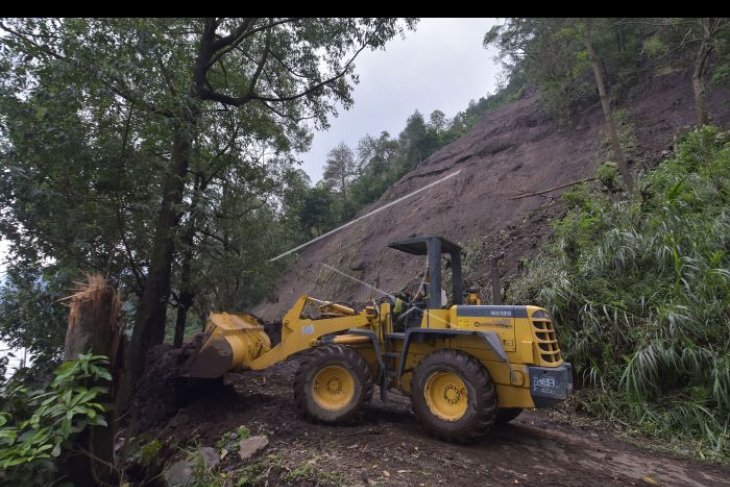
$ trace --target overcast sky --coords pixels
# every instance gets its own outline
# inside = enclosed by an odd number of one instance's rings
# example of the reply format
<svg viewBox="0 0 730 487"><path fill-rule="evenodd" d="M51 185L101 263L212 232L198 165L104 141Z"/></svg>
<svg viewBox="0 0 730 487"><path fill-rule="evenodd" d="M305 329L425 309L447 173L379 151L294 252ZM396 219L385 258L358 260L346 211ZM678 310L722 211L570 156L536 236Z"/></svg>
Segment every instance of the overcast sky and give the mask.
<svg viewBox="0 0 730 487"><path fill-rule="evenodd" d="M327 153L342 141L354 149L360 139L368 133L376 137L385 129L395 138L404 127L406 119L418 108L427 120L432 110L439 109L449 118L467 107L471 99L477 100L496 89L500 69L493 59L496 51L482 48L482 40L487 30L497 23L497 19L421 19L415 31L406 32L404 40L396 37L381 50L363 52L356 62L356 71L360 77L360 82L353 91L354 105L348 112L339 108L340 116L332 119L329 131L315 133L311 151L299 156L303 163L302 167L310 176L314 184L320 179Z"/></svg>

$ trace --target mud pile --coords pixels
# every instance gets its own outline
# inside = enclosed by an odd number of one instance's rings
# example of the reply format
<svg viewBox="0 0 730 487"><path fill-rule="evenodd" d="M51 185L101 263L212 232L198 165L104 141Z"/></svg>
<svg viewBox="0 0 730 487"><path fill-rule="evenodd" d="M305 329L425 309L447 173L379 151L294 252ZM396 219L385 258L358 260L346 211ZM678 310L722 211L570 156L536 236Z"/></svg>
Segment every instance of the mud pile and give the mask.
<svg viewBox="0 0 730 487"><path fill-rule="evenodd" d="M131 416L127 426L132 435L164 425L182 408L201 395L219 394L224 387L222 380L187 379L180 376L185 373L188 362L202 341L203 335L199 334L180 348L175 348L168 344L163 344L153 347L147 355L146 368L134 396Z"/></svg>
<svg viewBox="0 0 730 487"><path fill-rule="evenodd" d="M132 411L128 425L129 431L133 434L157 428L168 423L171 417L175 416L180 409L203 397L210 398L221 397L232 394L232 387L224 385L224 378L212 379L194 379L182 377L188 370L193 356L203 341L204 335L200 332L178 349L168 344L163 344L153 347L147 355L146 368L134 396ZM282 325L280 321L261 321L273 347L280 342Z"/></svg>

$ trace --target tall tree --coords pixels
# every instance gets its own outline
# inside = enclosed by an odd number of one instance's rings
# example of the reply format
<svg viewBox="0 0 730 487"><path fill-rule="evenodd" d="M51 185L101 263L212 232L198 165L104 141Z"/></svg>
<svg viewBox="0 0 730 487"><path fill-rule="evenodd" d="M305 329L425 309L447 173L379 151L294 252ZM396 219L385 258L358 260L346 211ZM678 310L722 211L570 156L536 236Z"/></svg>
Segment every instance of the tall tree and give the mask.
<svg viewBox="0 0 730 487"><path fill-rule="evenodd" d="M359 206L363 206L375 200L399 177L394 169L394 157L398 149L398 142L392 139L387 131L383 131L378 138L367 135L358 142L357 152L358 162L357 178L351 183L350 188L351 199Z"/></svg>
<svg viewBox="0 0 730 487"><path fill-rule="evenodd" d="M730 48L730 18L658 18L644 21L653 30L643 43L643 51L651 61L662 67L669 66L690 70L695 104L695 112L697 123L703 125L709 123L709 112L707 98L708 84L714 80L726 79L730 70L727 53Z"/></svg>
<svg viewBox="0 0 730 487"><path fill-rule="evenodd" d="M355 166L355 159L353 151L343 142L331 150L328 154L323 174L323 179L331 186L337 188L341 198L343 201L347 200L347 189L349 181L354 174Z"/></svg>
<svg viewBox="0 0 730 487"><path fill-rule="evenodd" d="M80 115L90 127L101 128L91 116L124 105L136 115L131 132L138 138L134 149L144 147L156 155L155 165L158 200L152 209L148 260L135 268L141 293L128 358L130 387L143 372L146 350L163 339L175 251L175 239L197 145L207 144L211 136L209 119L235 118L241 125L241 137L283 151L304 149L311 139L301 120L309 119L315 127L324 127L337 102L347 107L352 103L353 63L359 52L380 47L403 28L396 19L299 19L274 18L212 19L14 19L1 22L0 27L5 33L2 67L14 74L4 85L19 103L42 82L45 93L60 93L67 87L79 94L79 108L69 113ZM412 28L414 21L406 21L405 25Z"/></svg>
<svg viewBox="0 0 730 487"><path fill-rule="evenodd" d="M707 88L708 74L712 55L714 51L713 37L720 23L720 19L714 18L703 18L697 20L699 33L699 44L695 58L692 80L695 100L695 105L697 120L700 125L705 125L709 123L709 115L707 107Z"/></svg>
<svg viewBox="0 0 730 487"><path fill-rule="evenodd" d="M337 221L333 214L332 205L332 196L329 189L320 184L310 190L307 194L302 205L300 218L302 225L308 232L313 229L316 235L320 235L329 227Z"/></svg>
<svg viewBox="0 0 730 487"><path fill-rule="evenodd" d="M510 19L502 25L493 27L485 36L484 43L485 47L496 44L511 76L523 74L541 87L541 97L548 109L562 119L569 119L574 104L579 106L586 100L594 101L597 93L603 111L610 146L626 188L631 189L632 180L618 135L611 105L611 75L606 67L611 67L625 78L631 75L631 69L625 69L628 62L633 69L638 55L638 43L627 41L629 27L614 19L520 19Z"/></svg>
<svg viewBox="0 0 730 487"><path fill-rule="evenodd" d="M593 30L593 19L583 19L580 26L582 31L586 52L594 74L597 90L599 95L611 147L620 173L625 187L630 190L633 184L624 153L620 143L613 116L613 113L606 84L606 75L604 65L602 60L594 47Z"/></svg>
<svg viewBox="0 0 730 487"><path fill-rule="evenodd" d="M399 135L399 143L400 149L399 154L401 169L403 173L415 167L436 150L437 144L434 133L429 133L428 127L421 112L417 110L407 119L405 128Z"/></svg>
<svg viewBox="0 0 730 487"><path fill-rule="evenodd" d="M398 148L397 141L393 140L387 131L382 131L378 138L374 138L368 134L359 141L357 149L358 157L358 172L361 176L369 172L375 175L387 176L393 158Z"/></svg>
<svg viewBox="0 0 730 487"><path fill-rule="evenodd" d="M433 111L430 115L429 120L429 126L435 131L437 135L441 135L441 134L448 124L448 120L445 115L443 111L437 109Z"/></svg>

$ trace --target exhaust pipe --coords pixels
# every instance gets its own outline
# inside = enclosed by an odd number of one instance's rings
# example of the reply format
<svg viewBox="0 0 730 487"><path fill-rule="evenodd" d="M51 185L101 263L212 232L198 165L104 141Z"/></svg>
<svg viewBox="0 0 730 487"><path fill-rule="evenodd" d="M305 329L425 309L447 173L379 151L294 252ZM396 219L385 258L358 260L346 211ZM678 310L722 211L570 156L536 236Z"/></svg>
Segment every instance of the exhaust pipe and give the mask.
<svg viewBox="0 0 730 487"><path fill-rule="evenodd" d="M492 304L497 305L502 305L501 286L499 270L499 261L505 258L504 252L499 254L490 256L491 264L492 297Z"/></svg>

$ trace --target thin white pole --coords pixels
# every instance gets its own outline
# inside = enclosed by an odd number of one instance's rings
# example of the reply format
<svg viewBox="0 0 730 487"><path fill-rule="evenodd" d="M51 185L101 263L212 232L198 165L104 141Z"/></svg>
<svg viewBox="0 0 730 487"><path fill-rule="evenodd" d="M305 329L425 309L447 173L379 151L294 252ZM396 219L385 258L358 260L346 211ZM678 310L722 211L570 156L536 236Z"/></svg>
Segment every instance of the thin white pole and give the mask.
<svg viewBox="0 0 730 487"><path fill-rule="evenodd" d="M285 256L310 245L315 242L335 233L362 220L378 213L415 195L445 181L459 174L462 170L458 170L442 178L412 192L385 205L342 225L290 250L279 255L269 260L269 262L273 262Z"/></svg>

